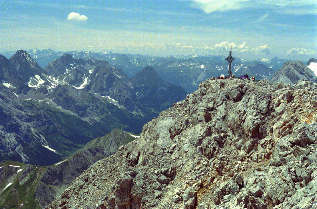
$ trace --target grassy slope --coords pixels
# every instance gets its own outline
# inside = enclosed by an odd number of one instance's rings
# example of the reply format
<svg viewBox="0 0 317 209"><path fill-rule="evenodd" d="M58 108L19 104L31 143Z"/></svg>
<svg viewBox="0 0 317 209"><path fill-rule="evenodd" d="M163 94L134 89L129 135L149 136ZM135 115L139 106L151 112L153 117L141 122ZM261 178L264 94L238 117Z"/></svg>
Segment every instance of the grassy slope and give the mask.
<svg viewBox="0 0 317 209"><path fill-rule="evenodd" d="M25 208L40 209L39 202L35 200L34 195L39 180L46 169L45 167L39 167L31 166L30 172L25 175L23 171L13 175L9 181L4 181L0 186L1 190L0 195L0 208L2 209ZM0 164L0 168L8 170L10 165L22 166L20 168L25 170L30 167L21 163L13 162L5 162ZM9 187L3 191L3 189L9 182L14 183Z"/></svg>
<svg viewBox="0 0 317 209"><path fill-rule="evenodd" d="M36 199L36 195L37 187L41 181L43 176L48 173L46 171L50 169L54 169L56 167L55 165L47 166L41 166L39 167L27 165L16 162L8 161L0 163L0 167L3 169L9 169L9 165L16 165L25 170L28 170L25 175L22 171L17 174L15 170L14 178L9 181L14 183L3 192L1 192L4 187L10 182L8 181L0 182L0 208L3 209L15 208L32 209L36 209L41 208L39 203ZM97 150L101 150L108 149L113 142L117 143L118 147L124 144L131 142L134 138L128 134L117 129L116 129L104 137L97 138L87 143L86 145L71 156L66 159L70 161L81 155L85 155L87 153L93 153L101 158L104 154L104 150L102 153L94 153ZM112 154L117 150L115 149L105 151L110 154ZM90 162L93 162L94 160L84 156L85 157L80 159L85 159ZM57 190L64 186L55 187L51 185L46 185ZM23 203L23 206L20 205ZM0 172L1 175L1 169Z"/></svg>

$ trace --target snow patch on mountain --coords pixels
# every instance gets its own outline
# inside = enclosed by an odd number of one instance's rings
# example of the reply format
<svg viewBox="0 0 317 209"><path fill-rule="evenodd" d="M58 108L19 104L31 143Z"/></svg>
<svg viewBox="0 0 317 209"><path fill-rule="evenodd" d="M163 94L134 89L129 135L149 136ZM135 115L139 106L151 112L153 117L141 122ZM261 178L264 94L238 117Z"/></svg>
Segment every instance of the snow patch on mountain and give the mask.
<svg viewBox="0 0 317 209"><path fill-rule="evenodd" d="M14 183L11 182L7 184L2 191L4 191Z"/></svg>
<svg viewBox="0 0 317 209"><path fill-rule="evenodd" d="M124 107L120 105L118 101L114 99L109 96L102 96L100 97L104 98L110 103L118 107L118 108L122 108Z"/></svg>
<svg viewBox="0 0 317 209"><path fill-rule="evenodd" d="M233 66L234 72L240 71L239 70L243 67L245 66L242 64L237 64L239 65L235 65Z"/></svg>
<svg viewBox="0 0 317 209"><path fill-rule="evenodd" d="M88 77L85 77L83 83L78 87L73 86L75 87L73 88L80 89L84 89L88 84Z"/></svg>
<svg viewBox="0 0 317 209"><path fill-rule="evenodd" d="M123 78L121 76L116 73L118 72L113 72L116 77L120 79Z"/></svg>
<svg viewBox="0 0 317 209"><path fill-rule="evenodd" d="M219 71L223 71L224 70L223 66L220 66L216 65L216 70Z"/></svg>
<svg viewBox="0 0 317 209"><path fill-rule="evenodd" d="M118 103L118 101L114 99L109 96L102 96L108 99L110 101L114 103Z"/></svg>
<svg viewBox="0 0 317 209"><path fill-rule="evenodd" d="M52 99L44 98L46 99L41 99L37 100L37 102L42 103L42 102L47 104L50 105L56 106L56 104ZM41 135L40 136L45 142L45 137Z"/></svg>
<svg viewBox="0 0 317 209"><path fill-rule="evenodd" d="M67 68L66 67L64 74L69 74L70 70Z"/></svg>
<svg viewBox="0 0 317 209"><path fill-rule="evenodd" d="M308 68L312 70L316 77L317 75L317 63L315 62L310 62L310 65L309 63Z"/></svg>
<svg viewBox="0 0 317 209"><path fill-rule="evenodd" d="M48 89L53 89L57 87L58 85L63 84L64 84L64 83L60 81L56 78L52 76L48 76L47 79L50 84L48 87Z"/></svg>
<svg viewBox="0 0 317 209"><path fill-rule="evenodd" d="M62 160L64 161L61 161L55 164L55 166L57 166L63 163L64 162L68 161L66 160Z"/></svg>
<svg viewBox="0 0 317 209"><path fill-rule="evenodd" d="M36 89L41 87L45 82L39 75L35 75L34 77L31 77L28 83L28 86L31 88L36 88Z"/></svg>
<svg viewBox="0 0 317 209"><path fill-rule="evenodd" d="M20 166L13 165L9 165L9 167L20 168Z"/></svg>
<svg viewBox="0 0 317 209"><path fill-rule="evenodd" d="M92 69L91 69L89 70L89 74L91 74L95 71Z"/></svg>
<svg viewBox="0 0 317 209"><path fill-rule="evenodd" d="M243 58L239 59L242 61L240 62L247 62L247 60Z"/></svg>
<svg viewBox="0 0 317 209"><path fill-rule="evenodd" d="M11 88L13 89L17 88L10 83L4 82L2 83L3 85L4 86L7 88Z"/></svg>
<svg viewBox="0 0 317 209"><path fill-rule="evenodd" d="M130 137L131 136L134 138L140 138L140 136L134 135L130 133Z"/></svg>
<svg viewBox="0 0 317 209"><path fill-rule="evenodd" d="M45 81L44 80L43 81L39 75L35 75L35 77L42 85Z"/></svg>
<svg viewBox="0 0 317 209"><path fill-rule="evenodd" d="M52 148L47 145L42 145L43 147L55 153L56 153L56 150Z"/></svg>

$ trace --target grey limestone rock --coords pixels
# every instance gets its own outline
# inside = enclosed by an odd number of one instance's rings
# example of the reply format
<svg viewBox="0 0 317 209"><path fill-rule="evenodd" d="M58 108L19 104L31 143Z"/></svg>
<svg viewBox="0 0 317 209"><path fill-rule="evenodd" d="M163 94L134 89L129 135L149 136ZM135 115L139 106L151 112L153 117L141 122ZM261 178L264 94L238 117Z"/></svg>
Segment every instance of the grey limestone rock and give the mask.
<svg viewBox="0 0 317 209"><path fill-rule="evenodd" d="M177 103L144 126L140 138L122 147L112 156L98 161L80 176L51 204L49 208L58 208L63 201L67 202L64 206L71 208L83 207L88 208L96 208L95 204L100 202L107 208L163 208L202 208L206 209L231 208L316 208L317 154L317 125L317 103L316 99L317 85L309 82L291 87L280 84L272 84L266 81L255 82L246 80L234 79L226 79L222 80L210 79L200 84L200 88L183 101ZM94 177L85 183L85 178L93 173ZM123 176L132 170L134 175ZM63 195L70 193L69 198L64 198ZM131 160L136 158L131 156L139 156L137 160ZM117 198L119 193L123 198Z"/></svg>

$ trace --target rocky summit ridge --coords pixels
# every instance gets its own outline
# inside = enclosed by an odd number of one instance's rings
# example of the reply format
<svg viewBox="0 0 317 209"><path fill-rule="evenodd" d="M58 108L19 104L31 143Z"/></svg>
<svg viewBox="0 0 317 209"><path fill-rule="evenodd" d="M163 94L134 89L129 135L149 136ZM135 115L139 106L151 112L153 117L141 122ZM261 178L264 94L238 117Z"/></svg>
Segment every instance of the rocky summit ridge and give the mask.
<svg viewBox="0 0 317 209"><path fill-rule="evenodd" d="M301 62L299 61L289 61L284 64L282 68L275 73L272 78L273 83L274 82L281 82L287 84L295 84L300 81L303 80L314 82L317 82L317 76L313 70L311 65L307 66Z"/></svg>
<svg viewBox="0 0 317 209"><path fill-rule="evenodd" d="M200 84L199 89L182 101L177 103L144 126L140 137L132 142L119 148L117 153L94 164L74 181L70 185L48 208L117 208L124 209L171 208L198 209L226 208L317 208L317 83L302 81L293 86L281 84L272 84L266 81L254 81L236 79L214 80L210 79Z"/></svg>

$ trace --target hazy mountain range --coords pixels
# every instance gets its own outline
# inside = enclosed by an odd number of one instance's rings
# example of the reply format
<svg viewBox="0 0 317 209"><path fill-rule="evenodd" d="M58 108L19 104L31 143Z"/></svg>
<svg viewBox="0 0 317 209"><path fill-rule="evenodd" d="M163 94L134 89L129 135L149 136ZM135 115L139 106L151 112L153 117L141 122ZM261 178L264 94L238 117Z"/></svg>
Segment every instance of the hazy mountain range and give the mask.
<svg viewBox="0 0 317 209"><path fill-rule="evenodd" d="M71 51L66 53L70 54L75 58L79 58L88 60L92 58L106 61L113 66L125 72L127 76L131 77L147 66L151 66L155 69L162 79L174 84L182 87L188 92L192 92L197 89L200 82L213 76L217 77L227 73L227 63L223 57L219 56L199 56L195 55L191 56L165 57L160 57L141 55L112 53L106 52L102 53L86 51ZM276 71L280 69L286 60L277 58L270 59L264 58L260 58L257 60L249 60L236 58L233 64L233 70L235 75L238 76L248 73L250 76L254 76L258 79L270 78ZM29 50L30 55L43 67L45 67L54 60L63 55L66 52L61 52L50 50ZM5 53L9 55L14 53Z"/></svg>
<svg viewBox="0 0 317 209"><path fill-rule="evenodd" d="M108 54L79 52L61 53L50 50L44 51L34 51L30 54L20 49L8 59L0 55L0 161L13 160L30 164L23 164L9 161L0 163L0 178L2 182L0 186L1 207L17 207L18 202L24 202L30 208L36 208L43 207L64 191L65 187L96 161L116 153L118 147L139 137L133 134L112 129L120 128L133 133L139 133L143 126L143 132L147 130L148 125L142 126L147 122L172 105L185 98L187 92L195 90L201 81L226 73L226 64L222 57L154 57L138 55ZM288 84L295 84L302 80L316 82L316 59L311 59L305 64L298 61L285 62L276 58L271 60L251 61L236 59L233 70L236 76L244 75L255 76L257 80L269 79L273 82ZM194 115L193 117L198 124L203 120L211 120L210 115ZM169 134L173 138L177 136L181 125L169 130ZM130 153L129 162L134 164L140 154ZM200 103L194 96L191 100L188 96L185 102ZM228 97L234 96L238 102L240 93L231 92ZM167 171L167 178L163 177L158 182L167 182L171 171ZM47 167L38 167L31 164L40 165L52 165ZM166 125L164 121L159 127L164 129ZM97 138L110 132L106 137ZM37 61L41 62L45 69L39 65ZM187 108L191 115L190 104ZM257 83L247 84L252 87Z"/></svg>
<svg viewBox="0 0 317 209"><path fill-rule="evenodd" d="M10 59L0 56L0 78L1 82L0 89L0 113L1 117L0 126L0 161L8 159L26 162L34 164L53 164L76 150L92 139L110 132L114 128L121 128L136 133L140 132L144 123L175 102L185 97L185 91L181 88L160 79L152 68L144 69L143 79L129 78L121 71L105 61L76 59L66 54L49 64L44 71L27 52L19 50Z"/></svg>
<svg viewBox="0 0 317 209"><path fill-rule="evenodd" d="M1 137L0 154L2 160L9 159L31 163L48 164L56 162L79 148L92 139L110 132L114 128L121 128L134 132L140 132L143 124L174 103L184 98L186 94L183 89L189 92L197 88L198 84L210 77L226 73L225 60L220 57L184 57L180 58L170 57L154 57L138 55L106 54L97 53L75 52L71 54L63 54L50 50L34 51L30 54L20 49L8 59L0 55L0 77L1 83L0 112L1 116L0 133ZM270 79L274 81L288 83L295 83L300 80L317 81L313 70L315 62L314 58L308 62L308 67L300 62L286 62L280 70L276 69L284 63L278 59L250 62L236 58L233 69L235 76L247 74L254 76L258 79ZM56 58L43 69L39 66L34 58L43 62ZM46 159L39 157L46 155Z"/></svg>

